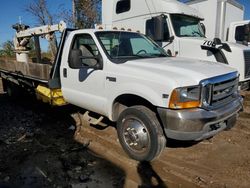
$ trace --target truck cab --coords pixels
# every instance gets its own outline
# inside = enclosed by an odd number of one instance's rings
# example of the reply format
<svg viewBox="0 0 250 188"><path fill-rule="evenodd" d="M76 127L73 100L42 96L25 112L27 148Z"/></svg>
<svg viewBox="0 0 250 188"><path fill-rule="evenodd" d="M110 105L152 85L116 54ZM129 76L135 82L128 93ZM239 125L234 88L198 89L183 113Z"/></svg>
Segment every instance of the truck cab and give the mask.
<svg viewBox="0 0 250 188"><path fill-rule="evenodd" d="M167 51L169 55L203 60L224 63L236 68L240 73L240 77L241 89L248 89L250 80L250 48L246 46L224 42L218 39L213 39L206 38L205 29L204 25L200 23L203 19L201 14L196 10L183 3L173 0L146 0L148 1L140 0L114 0L110 1L103 1L103 9L102 13L103 21L103 25L108 28L130 29L141 32L149 36L159 44Z"/></svg>

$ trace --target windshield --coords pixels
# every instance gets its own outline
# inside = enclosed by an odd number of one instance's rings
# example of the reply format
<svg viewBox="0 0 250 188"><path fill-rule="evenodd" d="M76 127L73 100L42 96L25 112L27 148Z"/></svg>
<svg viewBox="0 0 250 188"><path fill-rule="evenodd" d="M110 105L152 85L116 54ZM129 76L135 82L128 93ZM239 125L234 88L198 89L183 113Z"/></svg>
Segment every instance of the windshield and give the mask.
<svg viewBox="0 0 250 188"><path fill-rule="evenodd" d="M204 38L205 36L200 24L200 20L197 18L185 15L176 14L172 14L171 17L172 22L173 26L176 36L181 37L200 37Z"/></svg>
<svg viewBox="0 0 250 188"><path fill-rule="evenodd" d="M145 58L166 57L167 56L166 52L154 42L150 39L141 34L137 33L128 32L114 31L110 31L108 32L97 32L96 35L98 39L101 43L104 49L111 59L129 59L134 58L136 59L141 58Z"/></svg>

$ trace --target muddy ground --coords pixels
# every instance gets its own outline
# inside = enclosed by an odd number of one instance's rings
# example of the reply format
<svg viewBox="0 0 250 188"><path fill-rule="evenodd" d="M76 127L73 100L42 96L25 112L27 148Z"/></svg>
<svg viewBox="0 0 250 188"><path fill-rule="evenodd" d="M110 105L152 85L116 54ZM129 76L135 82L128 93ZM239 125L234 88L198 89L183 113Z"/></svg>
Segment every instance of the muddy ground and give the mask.
<svg viewBox="0 0 250 188"><path fill-rule="evenodd" d="M52 108L39 102L30 98L16 101L8 98L5 94L1 93L0 96L0 188L7 187L28 187L126 187L130 188L137 187L143 188L154 187L250 187L250 93L246 93L245 102L245 112L241 113L236 126L229 131L225 131L210 139L197 143L192 143L169 141L166 148L159 158L150 163L139 163L128 158L121 148L117 138L114 124L107 121L108 126L91 126L87 123L80 124L77 115L80 110L72 106L57 108Z"/></svg>
<svg viewBox="0 0 250 188"><path fill-rule="evenodd" d="M123 170L107 160L98 157L88 149L86 145L78 143L73 139L75 123L70 114L73 108L53 108L42 104L32 99L14 100L9 99L6 95L0 93L0 188L25 188L66 187L122 187L124 183L124 179L125 175Z"/></svg>

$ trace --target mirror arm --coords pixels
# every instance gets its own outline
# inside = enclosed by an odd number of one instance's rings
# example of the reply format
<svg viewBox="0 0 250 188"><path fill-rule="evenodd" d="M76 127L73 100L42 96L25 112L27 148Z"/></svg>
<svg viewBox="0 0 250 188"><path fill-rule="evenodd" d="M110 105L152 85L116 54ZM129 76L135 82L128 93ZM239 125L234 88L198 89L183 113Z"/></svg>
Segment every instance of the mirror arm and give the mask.
<svg viewBox="0 0 250 188"><path fill-rule="evenodd" d="M94 59L98 61L99 61L99 58L94 56L81 56L78 58L83 59Z"/></svg>
<svg viewBox="0 0 250 188"><path fill-rule="evenodd" d="M171 36L169 39L168 43L161 48L164 48L171 44L174 40L174 36Z"/></svg>

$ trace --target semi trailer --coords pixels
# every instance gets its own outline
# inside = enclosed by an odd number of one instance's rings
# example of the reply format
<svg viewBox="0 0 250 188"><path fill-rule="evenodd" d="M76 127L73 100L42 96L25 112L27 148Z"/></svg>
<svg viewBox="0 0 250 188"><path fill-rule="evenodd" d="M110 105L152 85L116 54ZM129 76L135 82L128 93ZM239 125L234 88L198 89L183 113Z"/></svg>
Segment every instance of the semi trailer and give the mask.
<svg viewBox="0 0 250 188"><path fill-rule="evenodd" d="M190 0L186 2L186 4L198 10L202 15L204 19L202 22L206 27L206 36L209 38L219 38L224 41L238 43L246 45L250 42L250 20L244 20L244 13L245 9L243 5L238 2L234 0Z"/></svg>
<svg viewBox="0 0 250 188"><path fill-rule="evenodd" d="M238 92L239 73L234 69L226 65L217 63L190 59L169 57L164 50L148 37L137 32L117 30L90 29L78 30L63 28L63 23L55 26L44 26L30 29L18 24L15 40L16 44L17 61L0 62L0 73L3 83L3 87L7 94L13 97L18 96L20 90L28 91L44 102L59 106L67 104L72 104L87 110L100 114L100 117L106 117L111 121L116 122L117 134L122 147L131 158L140 161L150 161L156 158L165 147L168 138L185 141L190 140L199 141L213 136L223 130L229 129L235 125L238 113L242 108L242 98ZM57 55L54 64L33 63L29 62L27 45L31 37L45 35L50 39L55 30L62 30L62 35Z"/></svg>

